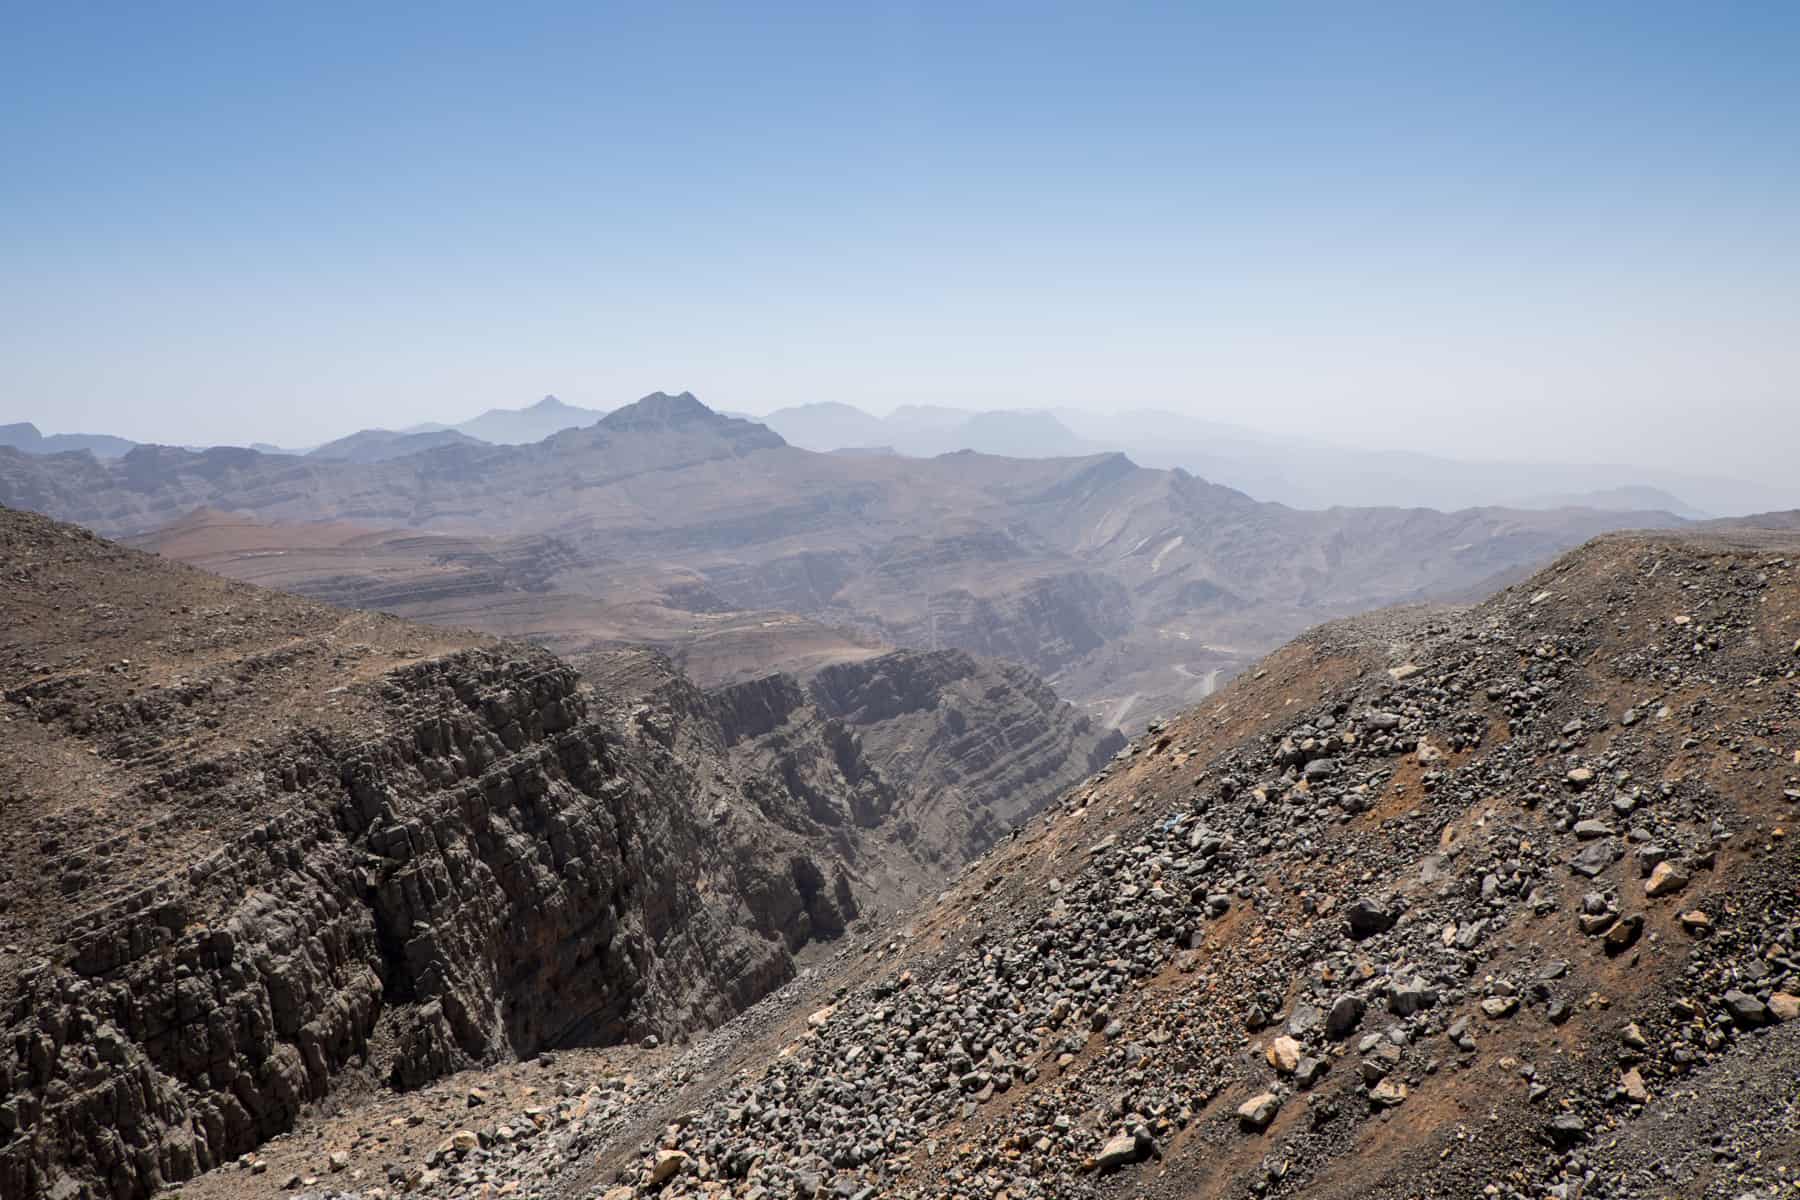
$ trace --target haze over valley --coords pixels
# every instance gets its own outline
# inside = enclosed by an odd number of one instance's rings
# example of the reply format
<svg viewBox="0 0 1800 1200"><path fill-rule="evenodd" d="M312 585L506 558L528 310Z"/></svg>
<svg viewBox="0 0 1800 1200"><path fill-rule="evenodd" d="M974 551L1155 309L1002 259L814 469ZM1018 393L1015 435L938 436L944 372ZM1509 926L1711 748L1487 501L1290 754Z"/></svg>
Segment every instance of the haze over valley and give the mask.
<svg viewBox="0 0 1800 1200"><path fill-rule="evenodd" d="M300 457L229 448L140 447L115 460L0 453L0 502L36 508L223 573L332 601L537 640L564 654L637 643L659 647L707 685L864 657L879 648L956 649L1028 666L1099 724L1137 729L1198 699L1281 642L1319 621L1391 604L1472 597L1607 529L1679 525L1672 512L1590 508L1434 510L1340 506L1312 512L1260 501L1184 471L1143 468L1121 453L1012 458L960 449L931 457L803 451L764 424L715 412L692 396L658 393L531 444L494 447L465 437L414 449L430 432L395 435L402 444L347 438Z"/></svg>
<svg viewBox="0 0 1800 1200"><path fill-rule="evenodd" d="M1060 4L890 4L130 5L99 2L11 11L0 53L0 841L0 1200L1800 1200L1800 88L1800 9L1776 5Z"/></svg>

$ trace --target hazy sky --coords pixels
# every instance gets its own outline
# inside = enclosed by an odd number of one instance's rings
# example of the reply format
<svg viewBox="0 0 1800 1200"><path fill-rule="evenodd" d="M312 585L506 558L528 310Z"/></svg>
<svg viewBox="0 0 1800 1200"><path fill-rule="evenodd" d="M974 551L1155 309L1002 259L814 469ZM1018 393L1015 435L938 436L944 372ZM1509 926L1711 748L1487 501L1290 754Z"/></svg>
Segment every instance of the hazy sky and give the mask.
<svg viewBox="0 0 1800 1200"><path fill-rule="evenodd" d="M15 4L0 43L0 419L161 440L309 442L364 426L455 419L550 392L605 408L657 388L692 390L717 407L758 411L799 401L1171 407L1250 425L1465 455L1624 460L1791 479L1800 438L1800 5L1784 3L1056 4L229 4Z"/></svg>

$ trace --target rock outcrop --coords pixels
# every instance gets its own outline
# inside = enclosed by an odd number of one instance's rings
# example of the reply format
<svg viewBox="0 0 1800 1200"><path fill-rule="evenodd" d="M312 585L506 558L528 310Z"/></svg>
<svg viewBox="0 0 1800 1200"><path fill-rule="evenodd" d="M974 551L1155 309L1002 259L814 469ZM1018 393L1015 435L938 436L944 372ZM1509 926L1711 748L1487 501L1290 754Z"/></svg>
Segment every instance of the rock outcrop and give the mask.
<svg viewBox="0 0 1800 1200"><path fill-rule="evenodd" d="M708 690L696 689L659 655L624 650L582 658L583 671L613 697L635 697L654 704L639 720L657 720L678 757L711 763L721 777L737 781L733 792L716 803L716 819L725 823L737 812L754 812L835 862L856 909L892 913L935 891L947 876L1103 764L1125 744L1122 736L1079 715L1032 673L1017 665L982 661L960 651L900 651L824 669L806 683L780 674ZM763 858L791 854L795 849L764 844ZM830 910L810 917L831 922Z"/></svg>
<svg viewBox="0 0 1800 1200"><path fill-rule="evenodd" d="M791 949L821 924L793 934L791 911L807 907L809 859L741 878L743 868L698 810L691 769L655 742L593 712L570 667L514 650L472 650L407 668L380 681L387 734L363 742L311 741L162 774L157 783L204 803L225 772L261 778L268 793L232 788L269 816L198 862L172 863L164 878L66 922L18 977L8 1003L6 1041L20 1053L0 1070L0 1091L17 1120L0 1152L8 1195L37 1195L65 1175L103 1180L114 1196L139 1195L240 1154L287 1127L351 1065L372 1069L397 1087L412 1087L456 1067L572 1042L599 1042L706 1027L737 1011L792 975Z"/></svg>
<svg viewBox="0 0 1800 1200"><path fill-rule="evenodd" d="M826 667L813 677L808 689L817 707L855 731L861 754L903 793L895 806L898 838L937 866L950 869L973 858L1109 760L1126 742L1116 731L1101 729L1061 701L1039 677L1017 664L985 662L960 651L901 651L874 659Z"/></svg>

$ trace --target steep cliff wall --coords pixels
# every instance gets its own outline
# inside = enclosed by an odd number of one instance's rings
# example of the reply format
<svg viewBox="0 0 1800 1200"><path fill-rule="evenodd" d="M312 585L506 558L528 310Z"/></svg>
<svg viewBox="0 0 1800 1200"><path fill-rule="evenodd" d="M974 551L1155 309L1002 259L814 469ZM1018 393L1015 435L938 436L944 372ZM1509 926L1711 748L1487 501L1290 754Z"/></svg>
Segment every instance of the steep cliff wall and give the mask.
<svg viewBox="0 0 1800 1200"><path fill-rule="evenodd" d="M1126 743L1116 731L1101 727L1061 700L1037 675L1019 665L980 660L960 651L903 651L874 659L828 667L813 678L808 691L819 709L855 731L861 754L899 787L894 836L933 863L951 870L974 857L1108 761Z"/></svg>
<svg viewBox="0 0 1800 1200"><path fill-rule="evenodd" d="M543 650L326 607L183 569L43 519L0 509L0 734L0 1120L0 1196L142 1196L255 1148L346 1084L413 1089L452 1070L570 1045L680 1036L715 1025L794 976L796 954L874 910L937 887L973 847L1111 754L1118 737L1090 727L1026 672L950 655L890 655L833 677L829 693L780 675L704 692L648 651L606 655L589 679ZM918 819L927 804L972 809L963 825Z"/></svg>
<svg viewBox="0 0 1800 1200"><path fill-rule="evenodd" d="M960 651L901 651L822 669L804 683L781 674L702 692L655 654L630 651L594 655L580 660L597 685L617 696L650 698L673 725L668 736L682 758L713 763L719 777L734 781L732 798L720 804L720 820L740 806L765 818L764 838L779 829L839 864L858 910L891 912L937 891L950 874L1108 761L1125 743L1121 735L1082 716L1025 667L977 659Z"/></svg>
<svg viewBox="0 0 1800 1200"><path fill-rule="evenodd" d="M60 1178L99 1179L114 1196L137 1196L243 1152L285 1128L351 1066L407 1088L457 1067L565 1043L683 1032L716 1023L791 976L792 912L806 910L805 870L758 870L750 888L729 845L697 810L693 774L666 746L592 710L571 669L546 657L475 649L397 672L381 684L393 731L359 744L306 740L270 748L258 761L229 764L266 780L270 815L240 836L123 898L70 920L12 988L4 1041L16 1052L0 1065L0 1179L8 1196L47 1193ZM197 793L222 776L200 763L163 785Z"/></svg>

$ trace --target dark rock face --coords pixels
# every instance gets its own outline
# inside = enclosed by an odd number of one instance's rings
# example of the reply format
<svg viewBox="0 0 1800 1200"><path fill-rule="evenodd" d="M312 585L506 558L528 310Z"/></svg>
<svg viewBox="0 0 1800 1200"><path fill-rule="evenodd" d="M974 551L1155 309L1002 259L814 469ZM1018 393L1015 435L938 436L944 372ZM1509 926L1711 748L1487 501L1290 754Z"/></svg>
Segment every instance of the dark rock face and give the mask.
<svg viewBox="0 0 1800 1200"><path fill-rule="evenodd" d="M933 860L949 864L972 858L1106 762L1126 743L1116 731L1100 728L1067 705L1035 674L1014 664L982 662L961 651L903 651L866 661L829 667L813 678L809 690L819 708L854 730L862 753L888 780L903 781L904 796L896 801L905 823L902 836Z"/></svg>
<svg viewBox="0 0 1800 1200"><path fill-rule="evenodd" d="M732 858L694 810L688 766L590 708L571 669L548 658L472 652L409 669L384 684L400 730L360 746L334 748L338 761L284 811L217 853L67 930L66 953L25 973L6 1017L6 1044L19 1050L0 1063L0 1090L19 1115L19 1132L0 1141L0 1177L8 1196L41 1194L66 1177L98 1179L113 1196L137 1196L240 1154L291 1125L303 1104L325 1097L338 1070L379 1059L393 1085L411 1087L458 1067L574 1041L613 1041L655 1030L668 1034L716 1023L792 976L789 942L766 937L798 910L815 915L805 934L837 932L845 915L818 868L802 857L740 889ZM272 750L266 773L279 780L287 754Z"/></svg>
<svg viewBox="0 0 1800 1200"><path fill-rule="evenodd" d="M959 651L903 651L824 669L805 685L781 674L701 692L655 655L633 651L582 660L600 681L631 673L640 677L622 691L646 698L667 714L669 744L677 757L713 763L733 783L717 807L727 825L755 813L768 823L756 833L764 860L802 856L836 866L822 873L847 881L803 889L808 897L851 896L850 915L871 904L887 911L938 889L944 878L1110 759L1125 744L1122 736L1082 717L1025 668L979 660ZM789 925L773 922L797 947L811 926L840 927L839 903L818 911L811 900Z"/></svg>
<svg viewBox="0 0 1800 1200"><path fill-rule="evenodd" d="M704 692L648 651L618 652L585 678L550 653L349 613L202 575L29 515L0 510L0 602L13 621L0 651L0 821L12 834L0 856L0 1196L143 1195L240 1155L287 1129L349 1071L409 1090L455 1070L573 1045L673 1038L715 1026L795 976L794 951L846 932L868 910L938 886L965 855L1113 754L1119 736L1092 728L1027 672L951 654L878 657L834 675L829 694L780 675ZM923 803L979 808L961 822L917 811Z"/></svg>

